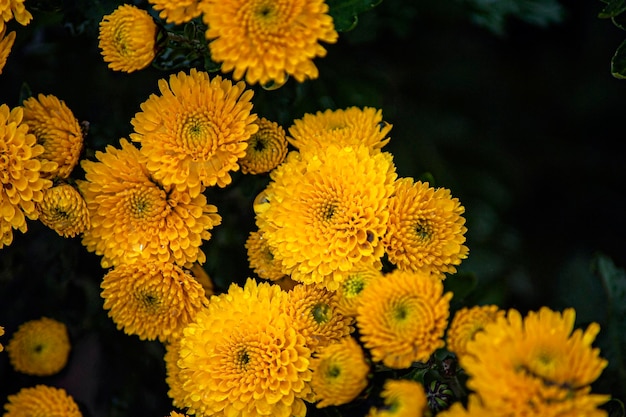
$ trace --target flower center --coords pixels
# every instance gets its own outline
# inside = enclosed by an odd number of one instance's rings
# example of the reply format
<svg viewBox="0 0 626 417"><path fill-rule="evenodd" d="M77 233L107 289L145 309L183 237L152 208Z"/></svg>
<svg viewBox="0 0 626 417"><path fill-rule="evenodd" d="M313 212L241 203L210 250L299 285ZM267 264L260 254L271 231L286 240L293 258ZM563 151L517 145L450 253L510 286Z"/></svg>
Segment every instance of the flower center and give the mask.
<svg viewBox="0 0 626 417"><path fill-rule="evenodd" d="M332 312L330 306L325 303L319 303L312 307L311 311L314 319L316 323L321 324L326 323L330 320L332 316Z"/></svg>
<svg viewBox="0 0 626 417"><path fill-rule="evenodd" d="M184 148L195 161L202 159L207 159L215 152L218 141L214 124L209 119L205 114L194 114L185 118L180 129L180 139Z"/></svg>
<svg viewBox="0 0 626 417"><path fill-rule="evenodd" d="M135 295L140 304L145 310L149 311L154 312L158 310L161 303L160 298L156 295L149 291L142 291Z"/></svg>
<svg viewBox="0 0 626 417"><path fill-rule="evenodd" d="M251 359L249 354L248 353L244 348L237 353L236 358L236 363L238 367L238 368L246 370L247 368L248 363L249 365Z"/></svg>
<svg viewBox="0 0 626 417"><path fill-rule="evenodd" d="M431 239L432 231L430 226L427 222L423 221L419 221L415 224L414 229L415 235L416 235L418 239L423 241L427 241Z"/></svg>
<svg viewBox="0 0 626 417"><path fill-rule="evenodd" d="M329 366L326 372L326 377L334 379L340 376L341 372L341 370L339 366L335 365L330 365L332 366Z"/></svg>
<svg viewBox="0 0 626 417"><path fill-rule="evenodd" d="M350 298L355 297L361 293L365 286L364 282L357 274L351 278L348 278L344 283L344 292L346 296Z"/></svg>

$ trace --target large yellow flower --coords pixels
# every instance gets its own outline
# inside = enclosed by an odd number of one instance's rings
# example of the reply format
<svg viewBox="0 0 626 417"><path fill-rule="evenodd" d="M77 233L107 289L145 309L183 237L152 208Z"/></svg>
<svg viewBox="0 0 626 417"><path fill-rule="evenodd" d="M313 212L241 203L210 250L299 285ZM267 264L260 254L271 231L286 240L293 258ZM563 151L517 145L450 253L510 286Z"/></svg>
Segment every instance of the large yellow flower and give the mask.
<svg viewBox="0 0 626 417"><path fill-rule="evenodd" d="M207 73L192 69L189 74L182 72L170 76L169 83L164 79L158 81L161 96L152 95L141 106L142 111L136 114L131 122L135 130L131 137L132 141L141 142L141 152L147 156L147 167L153 177L167 186L174 185L178 190L188 189L192 197L202 193L203 187L217 185L223 188L231 182L230 172L239 169L238 160L245 156L248 138L259 129L254 122L257 116L251 113L253 91L245 89L245 84L241 82L234 85L230 81L217 76L210 79Z"/></svg>
<svg viewBox="0 0 626 417"><path fill-rule="evenodd" d="M28 321L20 325L18 329L12 336L7 346L7 352L11 363L15 370L24 374L40 376L49 376L58 373L67 363L71 347L67 328L64 323L47 317L43 317L39 319Z"/></svg>
<svg viewBox="0 0 626 417"><path fill-rule="evenodd" d="M8 57L10 53L15 40L16 34L15 30L7 34L6 33L6 26L0 32L0 74L2 74L3 69L6 64Z"/></svg>
<svg viewBox="0 0 626 417"><path fill-rule="evenodd" d="M180 367L178 376L185 394L181 406L189 409L189 413L198 415L227 416L249 416L302 417L307 413L303 398L309 397L311 372L309 368L310 351L305 345L305 337L290 325L291 320L284 312L287 295L278 286L265 283L256 284L254 280L249 279L243 288L233 283L226 294L211 297L208 308L198 313L195 321L185 328L180 344L178 366Z"/></svg>
<svg viewBox="0 0 626 417"><path fill-rule="evenodd" d="M119 6L113 13L104 16L99 26L99 47L104 60L112 70L130 73L144 68L151 64L155 56L155 44L157 28L155 22L147 11L140 9L133 5L125 4Z"/></svg>
<svg viewBox="0 0 626 417"><path fill-rule="evenodd" d="M256 123L259 127L259 130L249 138L245 156L240 161L242 173L247 174L261 174L269 172L281 163L284 159L287 153L288 146L284 129L275 122L270 121L264 118L259 118Z"/></svg>
<svg viewBox="0 0 626 417"><path fill-rule="evenodd" d="M166 341L176 339L182 335L182 330L208 302L204 288L195 278L174 264L151 261L140 261L135 263L119 265L106 274L101 284L102 291L101 295L104 299L104 308L115 323L118 329L123 329L125 333L137 335L141 339Z"/></svg>
<svg viewBox="0 0 626 417"><path fill-rule="evenodd" d="M366 287L363 293L357 316L357 325L361 335L361 340L370 351L374 361L381 361L390 368L407 368L415 361L426 362L435 350L444 346L443 338L449 315L449 302L452 296L450 292L444 294L442 281L429 275L407 271L395 270L383 278L376 280Z"/></svg>
<svg viewBox="0 0 626 417"><path fill-rule="evenodd" d="M2 417L24 417L39 416L62 417L82 417L79 407L72 397L63 389L45 385L36 385L35 387L23 388L16 394L7 396L8 401L4 406L5 412Z"/></svg>
<svg viewBox="0 0 626 417"><path fill-rule="evenodd" d="M273 254L282 264L283 269L295 280L308 284L317 283L325 286L331 290L336 290L346 277L346 272L365 265L379 265L384 250L380 242L385 233L388 218L387 201L392 191L396 174L391 154L381 152L372 156L366 146L342 148L330 146L318 154L304 159L296 151L289 154L286 161L274 170L271 175L272 181L263 193L263 198L255 206L259 230L267 241Z"/></svg>
<svg viewBox="0 0 626 417"><path fill-rule="evenodd" d="M430 273L444 277L444 273L455 273L456 267L468 255L468 248L464 245L466 228L463 216L464 210L457 198L452 198L448 189L429 187L429 183L413 182L413 178L401 178L396 181L395 192L389 202L389 223L387 233L383 241L389 260L399 268Z"/></svg>
<svg viewBox="0 0 626 417"><path fill-rule="evenodd" d="M171 262L190 267L194 261L204 263L206 256L200 248L204 240L211 239L210 230L222 221L215 206L207 204L207 198L202 194L192 197L186 192L174 190L157 183L146 169L144 156L130 143L122 138L120 150L108 145L105 152L96 152L97 161L82 161L86 181L78 181L79 188L86 200L92 226L83 235L82 241L88 250L102 256L102 267L108 267L141 259L155 258L163 262Z"/></svg>
<svg viewBox="0 0 626 417"><path fill-rule="evenodd" d="M212 59L222 63L222 72L234 71L233 78L238 80L244 77L249 84L259 83L280 85L284 84L288 76L293 76L299 83L307 79L317 78L319 72L313 62L314 57L325 57L326 51L319 42L335 43L338 37L331 18L328 14L328 7L323 0L204 0L201 6L204 22L209 26L205 36L210 40L209 46Z"/></svg>
<svg viewBox="0 0 626 417"><path fill-rule="evenodd" d="M57 167L54 163L42 162L37 159L44 151L43 146L36 144L36 137L28 132L28 125L22 123L23 109L19 107L10 110L8 106L3 104L0 108L0 249L5 245L11 245L13 238L13 228L23 232L27 230L26 218L37 219L36 203L41 202L43 198L43 191L53 185L50 180L42 178L42 173L48 172Z"/></svg>
<svg viewBox="0 0 626 417"><path fill-rule="evenodd" d="M410 380L389 380L385 381L381 395L385 404L377 408L372 407L366 417L421 417L427 415L427 399L423 386L417 382Z"/></svg>
<svg viewBox="0 0 626 417"><path fill-rule="evenodd" d="M180 24L190 21L201 14L199 7L200 0L148 0L151 5L152 5L153 9L159 12L159 17L169 23Z"/></svg>
<svg viewBox="0 0 626 417"><path fill-rule="evenodd" d="M31 21L32 17L31 13L25 8L24 1L26 0L3 0L0 4L0 32L5 31L6 23L14 18L17 22L23 26L27 25Z"/></svg>
<svg viewBox="0 0 626 417"><path fill-rule="evenodd" d="M57 163L57 169L45 176L52 179L58 178L67 179L78 162L83 144L83 134L79 123L65 102L52 95L47 95L40 94L37 98L31 97L23 102L24 110L23 123L28 124L30 133L34 134L37 138L37 142L43 146L45 151L39 158L49 160Z"/></svg>
<svg viewBox="0 0 626 417"><path fill-rule="evenodd" d="M73 237L85 231L90 226L89 215L85 201L78 191L72 186L68 184L60 184L49 189L45 190L42 202L37 204L37 208L40 221L63 237Z"/></svg>
<svg viewBox="0 0 626 417"><path fill-rule="evenodd" d="M606 416L606 412L597 408L609 399L608 395L590 394L591 385L599 376L608 363L599 356L599 349L591 347L600 329L597 323L590 324L586 330L574 329L575 313L574 309L567 309L560 313L543 306L538 312L530 312L525 318L516 310L509 310L507 316L498 318L496 322L488 324L467 345L467 353L460 358L460 363L470 377L466 385L477 394L486 408L495 414L514 417L534 415L543 417L578 416L597 417Z"/></svg>
<svg viewBox="0 0 626 417"><path fill-rule="evenodd" d="M250 232L245 244L247 251L248 259L251 269L256 273L259 278L266 279L273 281L277 281L286 276L280 263L274 257L267 242L257 230Z"/></svg>
<svg viewBox="0 0 626 417"><path fill-rule="evenodd" d="M505 312L501 310L495 305L485 305L485 306L463 307L455 313L447 331L446 340L447 349L460 357L466 354L467 345L475 336L477 332L482 331L487 324L494 322L500 317L504 316Z"/></svg>

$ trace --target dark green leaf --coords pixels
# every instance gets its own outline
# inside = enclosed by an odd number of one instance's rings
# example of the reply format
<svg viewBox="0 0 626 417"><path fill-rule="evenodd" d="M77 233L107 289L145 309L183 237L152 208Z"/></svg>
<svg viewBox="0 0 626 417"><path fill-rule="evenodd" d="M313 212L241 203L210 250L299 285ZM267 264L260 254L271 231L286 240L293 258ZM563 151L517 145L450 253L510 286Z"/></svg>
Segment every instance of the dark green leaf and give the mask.
<svg viewBox="0 0 626 417"><path fill-rule="evenodd" d="M617 49L614 55L611 60L611 71L612 75L616 78L622 79L626 78L626 41L624 41Z"/></svg>
<svg viewBox="0 0 626 417"><path fill-rule="evenodd" d="M603 18L611 18L616 16L626 11L626 0L610 0L607 4L599 14L598 17Z"/></svg>
<svg viewBox="0 0 626 417"><path fill-rule="evenodd" d="M339 32L343 32L351 30L357 25L358 19L358 14L362 13L371 9L380 3L383 0L329 0L328 2L329 8L329 13L333 18L335 29Z"/></svg>

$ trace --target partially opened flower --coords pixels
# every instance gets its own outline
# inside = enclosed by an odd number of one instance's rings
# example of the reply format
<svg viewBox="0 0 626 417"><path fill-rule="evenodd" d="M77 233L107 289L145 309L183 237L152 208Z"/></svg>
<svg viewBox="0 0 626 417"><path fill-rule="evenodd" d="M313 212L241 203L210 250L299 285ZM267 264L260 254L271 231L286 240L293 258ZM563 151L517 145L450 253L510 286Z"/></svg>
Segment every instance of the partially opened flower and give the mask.
<svg viewBox="0 0 626 417"><path fill-rule="evenodd" d="M24 110L23 123L28 124L30 133L34 134L37 138L37 142L44 147L44 153L38 158L49 160L57 163L57 169L46 174L47 178L67 179L78 162L83 145L83 134L79 123L65 102L52 95L39 94L37 98L33 97L26 99L23 104Z"/></svg>
<svg viewBox="0 0 626 417"><path fill-rule="evenodd" d="M242 173L247 174L261 174L269 172L281 163L284 159L287 153L287 142L284 129L275 122L272 122L264 118L259 118L256 123L259 127L258 131L249 138L245 156L240 161Z"/></svg>
<svg viewBox="0 0 626 417"><path fill-rule="evenodd" d="M111 69L128 73L140 70L150 65L155 56L155 44L157 28L155 22L148 12L129 4L123 4L110 14L104 16L99 26L99 47L104 60Z"/></svg>
<svg viewBox="0 0 626 417"><path fill-rule="evenodd" d="M32 19L32 14L26 9L24 4L25 0L3 0L0 4L0 32L5 31L6 23L13 19L15 19L20 25L24 26L28 24Z"/></svg>
<svg viewBox="0 0 626 417"><path fill-rule="evenodd" d="M6 348L11 364L16 371L29 375L44 376L54 375L64 368L67 363L71 347L67 328L64 323L47 317L28 321L22 324L12 336Z"/></svg>
<svg viewBox="0 0 626 417"><path fill-rule="evenodd" d="M194 197L183 191L173 190L155 181L146 168L145 157L130 143L122 138L120 150L109 145L104 152L96 152L97 161L82 161L86 180L77 181L88 207L92 227L84 232L82 241L88 250L103 256L101 261L103 268L152 258L164 262L171 262L190 267L195 262L204 263L206 257L201 248L202 242L211 238L210 230L222 221L215 206L208 204L205 196L201 194Z"/></svg>
<svg viewBox="0 0 626 417"><path fill-rule="evenodd" d="M399 268L430 273L444 277L444 273L454 273L461 261L467 257L468 249L464 244L466 231L465 220L462 216L464 209L457 198L452 198L448 189L430 187L428 183L414 182L412 178L397 179L394 193L389 202L389 221L387 233L383 241L389 260Z"/></svg>
<svg viewBox="0 0 626 417"><path fill-rule="evenodd" d="M453 293L444 293L442 281L425 274L399 270L394 270L383 278L376 280L366 287L363 293L357 316L357 324L364 346L369 349L373 360L377 362L382 361L387 367L399 369L408 367L415 361L426 362L437 349L444 346L443 336L448 323L449 311L449 303Z"/></svg>
<svg viewBox="0 0 626 417"><path fill-rule="evenodd" d="M7 34L6 31L6 25L0 32L0 74L2 74L3 69L6 64L8 57L10 53L15 40L16 34L15 30Z"/></svg>
<svg viewBox="0 0 626 417"><path fill-rule="evenodd" d="M188 22L201 14L199 7L200 0L148 0L151 5L152 5L153 9L159 12L159 17L169 23L180 24Z"/></svg>
<svg viewBox="0 0 626 417"><path fill-rule="evenodd" d="M257 116L251 112L253 92L242 82L233 85L231 81L217 76L210 79L207 73L191 69L189 74L182 72L170 76L169 82L162 78L158 83L161 95L151 95L148 100L141 104L141 111L131 120L135 133L131 134L131 140L141 143L141 151L147 158L147 167L154 179L168 186L174 186L179 190L187 190L194 197L201 193L204 187L217 185L223 188L232 181L229 172L239 170L238 160L245 156L249 137L257 131L258 127L254 122Z"/></svg>
<svg viewBox="0 0 626 417"><path fill-rule="evenodd" d="M486 306L463 307L455 313L447 331L446 340L447 349L454 353L459 357L466 354L467 344L474 339L476 333L483 330L487 324L494 322L500 317L504 316L505 312L494 305L484 305Z"/></svg>
<svg viewBox="0 0 626 417"><path fill-rule="evenodd" d="M267 242L257 230L250 232L245 244L247 250L248 260L250 264L250 268L256 273L259 278L266 279L273 281L277 281L286 276L280 263L276 261Z"/></svg>
<svg viewBox="0 0 626 417"><path fill-rule="evenodd" d="M29 417L34 416L61 417L82 417L82 414L77 404L72 397L63 389L45 385L36 385L35 387L23 388L16 394L9 395L7 399L8 401L4 406L5 412L2 417Z"/></svg>
<svg viewBox="0 0 626 417"><path fill-rule="evenodd" d="M176 339L182 335L183 328L194 319L196 315L208 302L204 289L200 283L182 269L174 264L151 261L139 261L135 263L118 265L106 274L101 284L104 308L120 330L128 334L136 335L142 340L159 340L163 342Z"/></svg>
<svg viewBox="0 0 626 417"><path fill-rule="evenodd" d="M427 406L427 398L424 389L420 383L410 380L394 380L390 379L385 381L381 394L384 404L379 407L372 407L366 417L419 417L426 416Z"/></svg>
<svg viewBox="0 0 626 417"><path fill-rule="evenodd" d="M371 267L365 267L353 270L346 273L346 277L336 291L337 309L345 316L354 317L357 315L357 310L361 302L363 290L375 280L384 276L379 268Z"/></svg>
<svg viewBox="0 0 626 417"><path fill-rule="evenodd" d="M76 188L68 184L61 184L45 190L43 200L37 206L40 221L63 237L73 237L89 228L90 223L89 219L89 215L85 201Z"/></svg>

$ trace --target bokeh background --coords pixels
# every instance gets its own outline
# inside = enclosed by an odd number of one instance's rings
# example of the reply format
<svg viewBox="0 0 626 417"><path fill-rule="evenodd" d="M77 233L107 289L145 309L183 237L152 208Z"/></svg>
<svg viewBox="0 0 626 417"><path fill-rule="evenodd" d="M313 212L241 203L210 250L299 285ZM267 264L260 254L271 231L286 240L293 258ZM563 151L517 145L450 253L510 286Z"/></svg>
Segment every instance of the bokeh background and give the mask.
<svg viewBox="0 0 626 417"><path fill-rule="evenodd" d="M316 60L321 78L298 85L293 79L277 90L255 89L255 111L287 127L304 113L355 106L379 107L393 128L387 150L393 154L399 175L428 179L435 185L448 188L466 206L468 257L458 275L475 286L460 302L468 304L493 303L526 311L546 305L556 309L576 307L579 325L599 321L605 330L598 343L612 363L596 389L626 399L622 339L614 337L615 311L607 308L614 300L603 284L598 257L614 276L624 278L626 221L626 143L622 138L626 82L611 76L610 60L626 33L598 15L604 5L603 1L497 0L452 0L435 2L418 0L386 0L360 15L354 29L340 33L338 43L328 46L328 56ZM164 416L170 412L161 345L119 332L103 310L98 287L104 272L96 255L87 252L78 239L63 239L36 222L30 222L27 234L16 233L13 245L0 250L0 323L8 332L0 340L5 346L11 333L24 321L47 315L69 325L74 349L67 369L48 379L15 374L4 354L0 355L0 402L23 386L45 383L66 387L83 408L86 416ZM129 75L108 70L97 48L97 22L121 1L26 0L37 10L29 26L8 25L17 32L17 39L0 80L0 102L14 107L30 94L53 94L65 101L80 121L89 121L85 158L131 133L130 120L150 94L157 92L157 80L174 71L152 67ZM250 200L268 180L235 175L236 186L207 192L224 219L205 248L208 258L205 267L219 292L251 275L243 243L255 225Z"/></svg>

